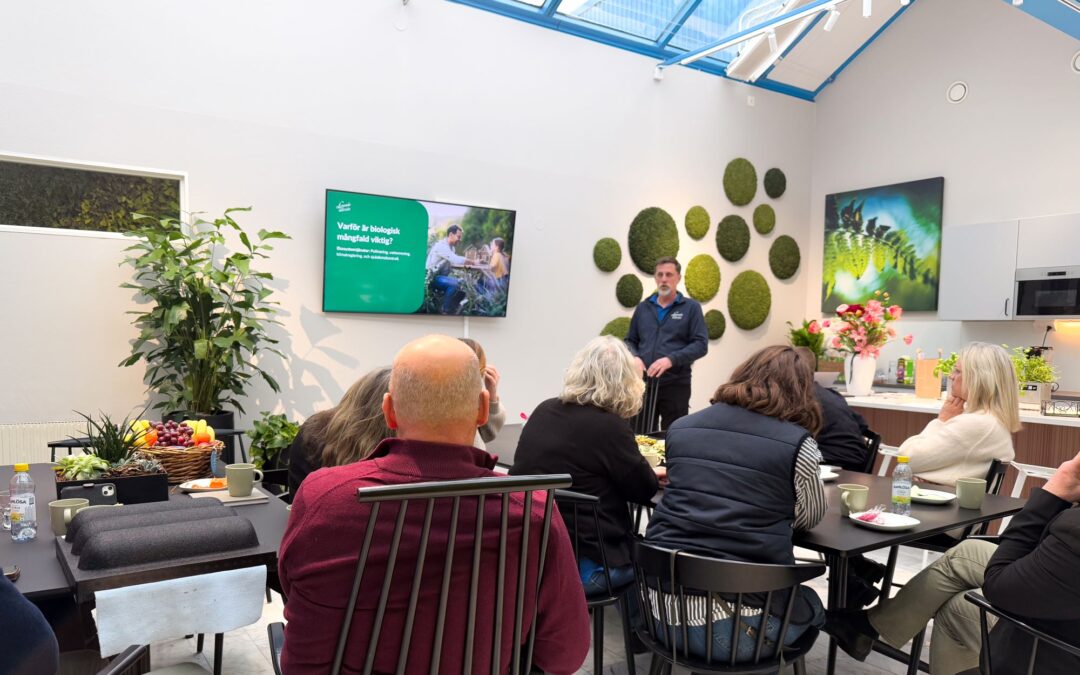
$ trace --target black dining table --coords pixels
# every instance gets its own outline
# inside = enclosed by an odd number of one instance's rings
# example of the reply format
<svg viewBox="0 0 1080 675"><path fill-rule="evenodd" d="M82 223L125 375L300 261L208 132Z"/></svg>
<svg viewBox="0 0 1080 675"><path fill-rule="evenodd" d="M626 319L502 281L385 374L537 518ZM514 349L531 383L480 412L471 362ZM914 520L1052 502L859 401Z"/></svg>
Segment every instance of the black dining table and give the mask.
<svg viewBox="0 0 1080 675"><path fill-rule="evenodd" d="M980 509L961 509L956 502L934 505L913 503L911 515L921 522L912 529L901 531L879 531L857 525L841 513L840 491L837 486L841 484L859 484L869 487L868 507L881 504L888 506L891 501L892 478L847 471L840 471L838 478L825 485L828 509L824 517L813 529L795 534L793 541L794 545L824 554L829 569L827 606L830 610L844 608L846 604L848 570L850 558L868 552L908 544L948 531L999 519L1019 512L1026 502L1022 499L997 495L987 495ZM827 673L831 675L835 672L837 643L830 638Z"/></svg>

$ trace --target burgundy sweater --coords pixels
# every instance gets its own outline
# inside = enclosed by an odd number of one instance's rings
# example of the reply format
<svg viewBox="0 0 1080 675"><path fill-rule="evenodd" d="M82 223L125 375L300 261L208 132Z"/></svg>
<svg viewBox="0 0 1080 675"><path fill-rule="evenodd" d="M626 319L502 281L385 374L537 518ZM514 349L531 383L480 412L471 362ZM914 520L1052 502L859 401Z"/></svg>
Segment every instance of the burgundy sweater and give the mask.
<svg viewBox="0 0 1080 675"><path fill-rule="evenodd" d="M279 574L287 599L285 645L282 657L283 672L290 675L323 674L330 668L370 509L356 501L356 489L361 487L494 476L494 457L473 447L389 438L380 445L371 459L345 466L321 469L308 476L297 493L279 554ZM583 663L590 644L589 620L571 544L561 518L556 513L552 521L541 592L537 605L534 663L548 673L574 673ZM396 666L425 508L417 502L407 512L386 613L376 653L375 672L392 673ZM476 512L476 500L461 501L440 671L461 673L465 649L470 563ZM428 672L449 526L450 500L438 500L435 508L407 672ZM346 652L344 672L359 672L363 666L398 507L385 503L380 512ZM500 500L487 500L486 507L472 672L489 672L493 631ZM505 581L506 596L516 589L524 498L518 493L511 498ZM533 502L526 589L534 582L538 564L538 540L546 495L536 492ZM502 671L507 672L512 648L512 604L507 600L503 611ZM534 603L526 598L523 634L528 635Z"/></svg>

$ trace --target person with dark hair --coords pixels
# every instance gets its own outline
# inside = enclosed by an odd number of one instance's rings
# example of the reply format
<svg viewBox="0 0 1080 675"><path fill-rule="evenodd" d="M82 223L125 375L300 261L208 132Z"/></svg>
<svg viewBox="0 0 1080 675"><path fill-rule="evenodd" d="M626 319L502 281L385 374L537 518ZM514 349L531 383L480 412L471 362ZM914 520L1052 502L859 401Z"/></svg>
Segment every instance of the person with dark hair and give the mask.
<svg viewBox="0 0 1080 675"><path fill-rule="evenodd" d="M822 411L822 427L815 438L824 463L838 466L846 470L860 472L864 470L869 459L869 449L866 443L865 436L870 430L864 418L852 409L838 392L815 383L814 392ZM798 355L812 365L816 362L813 352L808 347L795 347Z"/></svg>
<svg viewBox="0 0 1080 675"><path fill-rule="evenodd" d="M11 581L5 577L0 579L0 633L3 637L4 648L0 650L0 673L7 675L51 675L59 669L59 649L57 639L44 615L36 606L24 597Z"/></svg>
<svg viewBox="0 0 1080 675"><path fill-rule="evenodd" d="M820 456L814 436L821 428L821 411L813 390L813 369L789 346L767 346L736 367L729 381L717 388L710 407L674 422L666 437L667 487L650 520L644 540L652 545L723 559L768 564L795 565L792 538L793 531L812 529L826 513L827 504L819 473ZM811 626L822 626L825 616L821 601L811 588L801 587L783 643L791 644ZM700 656L706 653L705 603L693 601L690 616L675 618L676 634L687 628L689 649ZM721 603L714 607L712 658L730 658L733 610ZM745 606L738 619L756 632L761 626L761 605ZM770 616L764 633L767 640L777 640L783 616ZM756 640L740 640L736 661L752 658Z"/></svg>
<svg viewBox="0 0 1080 675"><path fill-rule="evenodd" d="M693 362L706 355L708 348L708 333L700 303L679 293L676 288L681 278L681 265L674 257L660 257L653 271L658 290L636 306L625 342L635 360L638 371L651 378L659 378L658 386L657 411L662 428L667 429L676 420L688 414L691 391L691 374Z"/></svg>
<svg viewBox="0 0 1080 675"><path fill-rule="evenodd" d="M453 313L459 300L461 281L450 274L454 266L466 266L466 258L456 253L454 247L461 239L464 230L458 225L451 225L446 231L446 236L433 244L429 252L425 266L430 278L431 287L435 290L444 292L440 313L449 314Z"/></svg>

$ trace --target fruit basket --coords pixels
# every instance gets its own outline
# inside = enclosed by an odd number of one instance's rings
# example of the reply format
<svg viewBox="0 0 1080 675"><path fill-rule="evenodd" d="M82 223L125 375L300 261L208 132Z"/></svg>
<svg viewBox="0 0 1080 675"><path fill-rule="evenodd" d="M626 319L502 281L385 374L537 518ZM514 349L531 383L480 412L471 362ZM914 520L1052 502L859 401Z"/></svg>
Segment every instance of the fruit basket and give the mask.
<svg viewBox="0 0 1080 675"><path fill-rule="evenodd" d="M146 445L138 449L137 454L157 460L164 468L168 476L168 483L174 485L196 479L210 477L212 473L212 461L217 462L225 446L223 442L214 439L213 430L206 426L205 421L187 421L180 423L170 421L148 425L149 429L146 433Z"/></svg>

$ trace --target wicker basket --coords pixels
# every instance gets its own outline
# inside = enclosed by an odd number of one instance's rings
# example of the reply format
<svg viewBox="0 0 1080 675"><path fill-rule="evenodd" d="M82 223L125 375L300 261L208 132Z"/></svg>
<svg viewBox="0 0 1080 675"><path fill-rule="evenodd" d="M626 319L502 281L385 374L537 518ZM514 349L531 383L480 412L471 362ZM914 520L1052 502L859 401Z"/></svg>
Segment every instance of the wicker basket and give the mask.
<svg viewBox="0 0 1080 675"><path fill-rule="evenodd" d="M160 462L168 475L168 484L179 484L187 481L211 476L211 455L216 453L219 460L224 446L223 441L215 441L208 445L188 447L157 447L140 449L139 454Z"/></svg>

